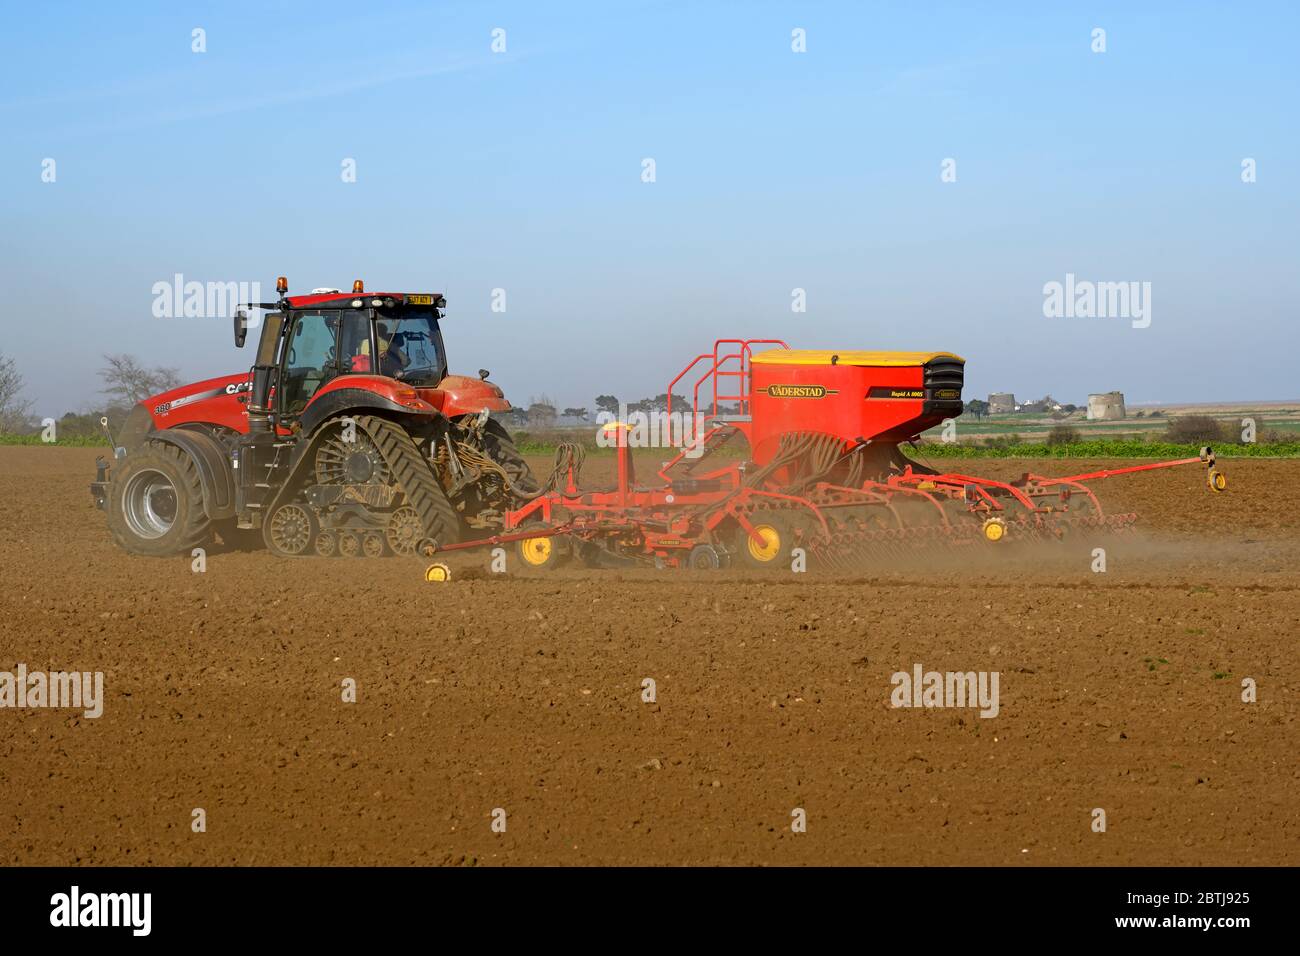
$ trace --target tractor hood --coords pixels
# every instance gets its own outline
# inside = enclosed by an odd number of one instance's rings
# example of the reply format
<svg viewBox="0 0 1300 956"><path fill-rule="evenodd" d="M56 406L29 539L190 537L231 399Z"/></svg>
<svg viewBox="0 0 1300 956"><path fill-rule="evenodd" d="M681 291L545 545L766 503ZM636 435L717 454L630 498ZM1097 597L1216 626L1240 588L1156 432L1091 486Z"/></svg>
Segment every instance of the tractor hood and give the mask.
<svg viewBox="0 0 1300 956"><path fill-rule="evenodd" d="M245 406L238 398L252 389L248 371L232 375L210 379L178 387L143 400L140 404L146 407L157 428L165 428L196 421L213 423L241 431L246 427Z"/></svg>

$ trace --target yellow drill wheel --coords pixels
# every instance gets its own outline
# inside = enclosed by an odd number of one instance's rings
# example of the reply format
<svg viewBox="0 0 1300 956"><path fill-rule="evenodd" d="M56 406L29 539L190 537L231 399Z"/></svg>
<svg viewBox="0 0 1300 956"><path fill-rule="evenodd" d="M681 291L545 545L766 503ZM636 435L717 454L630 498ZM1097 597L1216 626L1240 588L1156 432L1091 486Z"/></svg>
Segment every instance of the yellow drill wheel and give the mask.
<svg viewBox="0 0 1300 956"><path fill-rule="evenodd" d="M446 564L440 563L435 563L428 566L425 572L425 578L426 582L444 582L451 580L451 570Z"/></svg>
<svg viewBox="0 0 1300 956"><path fill-rule="evenodd" d="M552 560L555 553L555 547L551 537L536 537L522 540L518 542L518 553L523 562L528 566L538 568L546 566Z"/></svg>
<svg viewBox="0 0 1300 956"><path fill-rule="evenodd" d="M1223 491L1226 487L1226 476L1221 472L1211 469L1207 475L1207 484L1212 491L1219 492Z"/></svg>
<svg viewBox="0 0 1300 956"><path fill-rule="evenodd" d="M769 562L778 558L781 552L781 539L780 534L776 528L767 524L755 524L754 530L762 541L756 541L752 535L746 534L746 543L750 557L757 562Z"/></svg>
<svg viewBox="0 0 1300 956"><path fill-rule="evenodd" d="M1005 524L1001 518L990 518L985 520L982 529L983 534L986 539L991 542L996 542L1002 539L1006 532L1006 528Z"/></svg>

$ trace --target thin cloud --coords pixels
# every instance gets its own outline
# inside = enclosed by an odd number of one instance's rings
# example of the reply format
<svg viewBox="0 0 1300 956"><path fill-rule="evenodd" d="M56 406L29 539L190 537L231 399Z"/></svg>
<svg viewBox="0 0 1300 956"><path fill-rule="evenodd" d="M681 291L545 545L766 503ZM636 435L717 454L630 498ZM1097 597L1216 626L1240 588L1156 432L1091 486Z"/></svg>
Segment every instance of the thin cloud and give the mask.
<svg viewBox="0 0 1300 956"><path fill-rule="evenodd" d="M300 89L271 92L264 91L244 97L132 117L91 126L79 124L50 131L54 135L69 135L77 138L143 129L291 105L316 100L340 97L388 85L466 72L506 63L519 62L523 57L512 55L498 55L490 59L480 58L352 79ZM99 94L91 92L84 97L86 101L101 98ZM71 94L61 98L68 102L77 102L77 98Z"/></svg>

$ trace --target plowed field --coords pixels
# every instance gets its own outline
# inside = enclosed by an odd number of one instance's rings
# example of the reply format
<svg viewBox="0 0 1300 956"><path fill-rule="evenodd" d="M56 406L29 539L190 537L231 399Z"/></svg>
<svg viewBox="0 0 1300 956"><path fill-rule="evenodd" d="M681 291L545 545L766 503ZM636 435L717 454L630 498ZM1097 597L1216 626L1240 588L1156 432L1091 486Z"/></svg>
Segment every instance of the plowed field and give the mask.
<svg viewBox="0 0 1300 956"><path fill-rule="evenodd" d="M451 583L425 584L422 561L299 558L213 550L200 574L188 558L138 559L116 551L88 494L95 450L0 447L0 492L6 531L0 542L0 670L102 671L103 715L94 720L73 709L0 708L0 861L9 864L1295 864L1300 862L1300 771L1296 698L1300 625L1300 461L1224 461L1230 489L1211 495L1197 467L1115 479L1098 485L1107 505L1143 516L1138 535L1029 553L980 550L951 559L844 575L562 570L542 576L488 573L486 552L457 554ZM891 707L893 673L923 671L998 672L998 715L982 719L977 709ZM962 467L1002 477L1019 473L1024 462L972 462ZM1107 547L1106 572L1093 572L1095 544ZM806 832L792 832L796 807L806 812ZM1032 465L1062 475L1076 462ZM356 681L356 703L342 701L347 678ZM195 808L205 810L206 832L192 829ZM1094 832L1094 810L1105 811L1106 832ZM1256 686L1256 701L1242 701L1246 678ZM643 700L644 679L654 680L655 701Z"/></svg>

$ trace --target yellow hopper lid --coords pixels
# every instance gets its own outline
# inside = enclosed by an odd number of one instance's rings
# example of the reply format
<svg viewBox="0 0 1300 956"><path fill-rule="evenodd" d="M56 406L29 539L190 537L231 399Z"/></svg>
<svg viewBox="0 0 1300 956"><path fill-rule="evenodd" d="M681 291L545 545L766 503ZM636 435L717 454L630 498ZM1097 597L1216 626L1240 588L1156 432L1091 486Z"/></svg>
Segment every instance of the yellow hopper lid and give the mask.
<svg viewBox="0 0 1300 956"><path fill-rule="evenodd" d="M934 360L948 360L964 363L964 358L948 352L857 351L772 349L752 355L751 362L755 364L796 365L810 365L827 366L832 364L832 358L837 357L837 364L844 365L876 367L905 367L922 366Z"/></svg>

